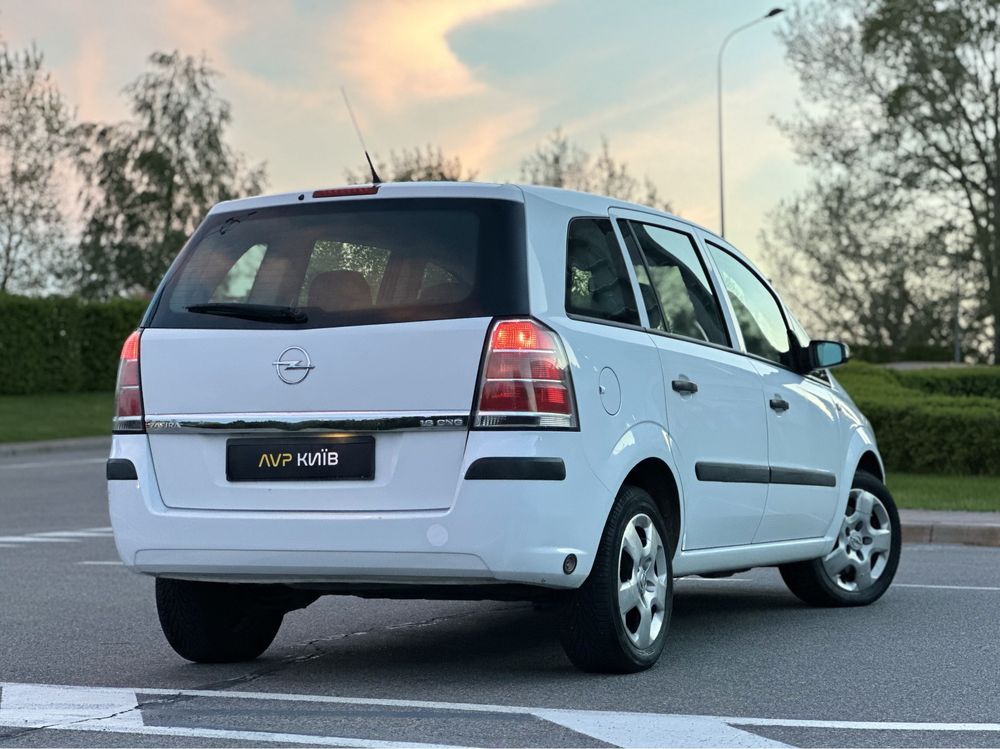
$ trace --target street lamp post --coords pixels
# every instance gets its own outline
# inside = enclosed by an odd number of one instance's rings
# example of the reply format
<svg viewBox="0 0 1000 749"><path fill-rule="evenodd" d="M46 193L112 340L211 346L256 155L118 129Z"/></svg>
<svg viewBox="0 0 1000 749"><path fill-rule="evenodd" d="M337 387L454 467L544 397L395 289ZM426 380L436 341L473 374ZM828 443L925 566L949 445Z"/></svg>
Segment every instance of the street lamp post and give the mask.
<svg viewBox="0 0 1000 749"><path fill-rule="evenodd" d="M777 7L770 10L765 16L758 18L731 31L724 39L719 49L717 61L718 145L719 191L720 219L720 235L725 237L725 206L724 183L723 132L722 87L722 66L723 54L728 43L736 34L770 18L777 16L783 12L783 8Z"/></svg>

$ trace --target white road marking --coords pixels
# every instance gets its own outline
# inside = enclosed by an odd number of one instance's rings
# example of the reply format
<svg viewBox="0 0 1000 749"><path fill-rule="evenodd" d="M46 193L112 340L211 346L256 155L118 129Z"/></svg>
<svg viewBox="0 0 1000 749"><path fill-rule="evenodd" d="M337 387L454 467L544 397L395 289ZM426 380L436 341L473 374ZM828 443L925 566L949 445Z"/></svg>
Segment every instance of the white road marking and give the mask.
<svg viewBox="0 0 1000 749"><path fill-rule="evenodd" d="M23 543L68 543L73 541L73 539L55 538L42 538L29 535L23 536L0 536L0 543L18 544Z"/></svg>
<svg viewBox="0 0 1000 749"><path fill-rule="evenodd" d="M71 725L75 728L87 725L99 726L100 730L132 729L143 725L142 715L139 710L135 691L126 689L84 689L76 687L19 684L4 685L0 699L0 725L29 728L57 727Z"/></svg>
<svg viewBox="0 0 1000 749"><path fill-rule="evenodd" d="M316 703L413 708L437 710L480 712L500 714L533 714L535 710L556 712L561 709L539 708L507 705L472 703L462 703L384 698L345 697L341 696L252 691L242 692L219 690L176 689L154 688L137 688L138 693L165 696L185 696ZM623 715L638 717L650 714L636 712L586 711L594 714ZM579 711L562 710L567 713Z"/></svg>
<svg viewBox="0 0 1000 749"><path fill-rule="evenodd" d="M583 712L592 715L627 716L633 720L649 717L696 718L714 719L730 725L777 725L793 727L861 728L874 730L877 726L884 730L968 731L1000 732L1000 723L913 723L889 722L821 721L802 719L780 719L699 715L681 715L641 712L579 711L502 705L374 698L365 698L287 693L257 692L235 692L220 690L210 690L139 688L138 693L174 696L198 696L242 699L401 707L443 710L486 712L509 714L533 714L543 712Z"/></svg>
<svg viewBox="0 0 1000 749"><path fill-rule="evenodd" d="M18 547L22 548L26 544L49 543L72 543L92 539L111 538L113 534L111 527L100 527L75 530L37 532L16 536L0 536L0 548L13 548Z"/></svg>
<svg viewBox="0 0 1000 749"><path fill-rule="evenodd" d="M72 460L45 462L35 462L8 464L0 464L0 469L17 469L47 467L52 467L76 465L83 465L101 463L107 463L107 457L101 458L76 459Z"/></svg>
<svg viewBox="0 0 1000 749"><path fill-rule="evenodd" d="M784 747L788 745L734 728L715 718L699 716L645 715L640 716L630 713L603 713L588 711L554 710L534 710L530 713L538 718L563 726L578 733L621 747L754 747Z"/></svg>
<svg viewBox="0 0 1000 749"><path fill-rule="evenodd" d="M733 725L756 726L771 726L843 730L896 731L963 732L1000 733L1000 723L956 723L910 722L838 721L758 718L748 717L721 717L720 720Z"/></svg>
<svg viewBox="0 0 1000 749"><path fill-rule="evenodd" d="M1000 592L1000 586L982 585L932 585L924 583L894 583L889 587L896 588L926 588L930 590L976 590ZM718 578L704 577L679 577L673 582L678 583L753 583L755 579L747 577L722 577ZM764 582L761 579L755 582Z"/></svg>
<svg viewBox="0 0 1000 749"><path fill-rule="evenodd" d="M99 560L97 561L80 561L76 562L77 565L92 566L120 566L124 564L120 561L104 560Z"/></svg>
<svg viewBox="0 0 1000 749"><path fill-rule="evenodd" d="M351 749L456 749L454 745L430 744L361 739L357 738L328 736L203 728L157 726L142 726L134 728L103 727L95 723L50 726L49 730L90 731L136 735L186 737L224 740L228 742L242 741L297 745L341 747Z"/></svg>
<svg viewBox="0 0 1000 749"><path fill-rule="evenodd" d="M393 749L410 746L431 749L438 749L441 745L421 744L268 732L161 726L145 726L135 690L22 684L2 684L0 696L0 726L54 730L83 731L137 735L176 736L244 741L348 747L364 747Z"/></svg>
<svg viewBox="0 0 1000 749"><path fill-rule="evenodd" d="M946 590L1000 592L1000 586L974 586L931 584L899 583L895 581L890 588L895 588L934 589ZM714 578L684 577L675 579L675 583L688 582L693 582L712 583L716 582L745 583L755 582L752 578ZM757 582L763 582L759 580Z"/></svg>
<svg viewBox="0 0 1000 749"><path fill-rule="evenodd" d="M558 709L504 705L262 692L149 688L120 689L0 683L0 725L137 734L270 742L274 743L356 747L434 746L377 740L222 729L142 725L141 709L134 709L143 695L199 697L248 700L394 707L532 716L618 746L668 746L779 747L784 745L738 728L768 726L838 730L1000 733L1000 723L886 722L691 715Z"/></svg>
<svg viewBox="0 0 1000 749"><path fill-rule="evenodd" d="M968 591L979 591L1000 592L1000 587L990 586L963 586L949 585L917 584L894 583L890 587L926 589L957 590Z"/></svg>
<svg viewBox="0 0 1000 749"><path fill-rule="evenodd" d="M32 537L43 538L93 538L98 537L102 538L111 535L111 531L91 531L53 531L27 534Z"/></svg>

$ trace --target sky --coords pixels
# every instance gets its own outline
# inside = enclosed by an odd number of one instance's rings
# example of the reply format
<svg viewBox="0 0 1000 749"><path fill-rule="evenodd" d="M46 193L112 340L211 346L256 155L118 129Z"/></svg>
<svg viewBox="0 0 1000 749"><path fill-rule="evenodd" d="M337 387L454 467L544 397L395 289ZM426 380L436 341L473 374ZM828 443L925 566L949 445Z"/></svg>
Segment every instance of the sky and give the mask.
<svg viewBox="0 0 1000 749"><path fill-rule="evenodd" d="M122 88L143 71L147 56L158 49L205 55L222 77L218 88L232 106L231 144L254 162L267 162L269 192L342 185L346 169L357 169L364 163L338 88L345 85L371 151L378 153L431 144L457 156L484 181L517 181L521 160L558 126L586 150L597 151L603 135L609 139L612 153L638 176L648 175L681 216L718 231L716 103L716 55L722 39L733 28L761 16L777 3L770 0L447 0L95 0L0 0L0 39L15 49L35 43L43 52L59 86L83 120L113 122L129 118ZM767 268L758 238L777 202L805 186L807 176L772 120L794 112L798 84L774 32L787 16L777 16L735 36L724 55L724 81L727 238Z"/></svg>

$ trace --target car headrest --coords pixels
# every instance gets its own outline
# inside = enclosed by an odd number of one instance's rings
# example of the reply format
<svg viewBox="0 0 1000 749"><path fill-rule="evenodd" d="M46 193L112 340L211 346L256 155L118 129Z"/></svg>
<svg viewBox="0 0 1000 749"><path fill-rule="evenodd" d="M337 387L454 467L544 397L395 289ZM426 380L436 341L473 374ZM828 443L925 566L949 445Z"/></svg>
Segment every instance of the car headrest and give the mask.
<svg viewBox="0 0 1000 749"><path fill-rule="evenodd" d="M370 286L361 272L347 270L337 270L317 274L310 283L308 295L308 306L315 307L331 312L364 309L372 306L372 294Z"/></svg>

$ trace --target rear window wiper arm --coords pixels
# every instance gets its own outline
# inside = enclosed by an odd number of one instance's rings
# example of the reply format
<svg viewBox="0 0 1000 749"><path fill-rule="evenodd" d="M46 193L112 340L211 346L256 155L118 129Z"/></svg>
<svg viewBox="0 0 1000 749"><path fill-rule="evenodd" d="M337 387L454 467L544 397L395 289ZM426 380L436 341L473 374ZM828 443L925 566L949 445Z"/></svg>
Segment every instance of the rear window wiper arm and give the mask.
<svg viewBox="0 0 1000 749"><path fill-rule="evenodd" d="M204 303L187 306L186 310L191 313L224 316L264 322L285 323L291 324L307 322L308 316L306 312L298 308L286 306L238 303L217 302L219 303Z"/></svg>

